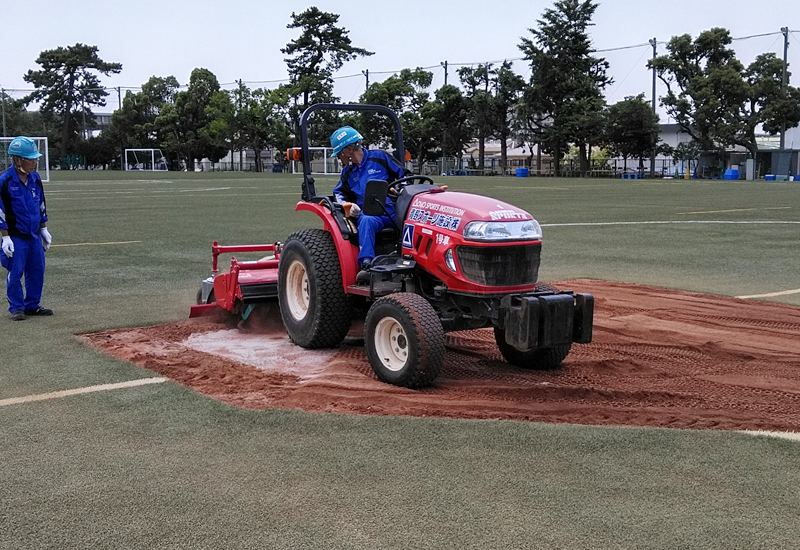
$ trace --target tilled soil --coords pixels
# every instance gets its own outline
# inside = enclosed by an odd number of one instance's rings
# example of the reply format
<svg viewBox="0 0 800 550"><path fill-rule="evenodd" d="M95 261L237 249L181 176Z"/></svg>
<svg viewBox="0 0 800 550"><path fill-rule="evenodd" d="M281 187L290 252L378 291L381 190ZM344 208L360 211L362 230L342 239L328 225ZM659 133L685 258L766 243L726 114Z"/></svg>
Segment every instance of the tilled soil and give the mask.
<svg viewBox="0 0 800 550"><path fill-rule="evenodd" d="M311 352L292 345L277 319L274 305L243 329L227 327L220 319L200 318L167 325L99 332L82 336L88 343L113 355L157 372L206 395L235 406L252 409L282 408L319 412L523 420L562 423L746 430L800 431L800 307L596 280L569 280L557 286L595 295L594 341L590 344L575 345L561 368L550 372L526 371L504 363L489 329L448 334L444 366L433 387L422 390L403 389L379 382L368 364L357 326L337 349Z"/></svg>

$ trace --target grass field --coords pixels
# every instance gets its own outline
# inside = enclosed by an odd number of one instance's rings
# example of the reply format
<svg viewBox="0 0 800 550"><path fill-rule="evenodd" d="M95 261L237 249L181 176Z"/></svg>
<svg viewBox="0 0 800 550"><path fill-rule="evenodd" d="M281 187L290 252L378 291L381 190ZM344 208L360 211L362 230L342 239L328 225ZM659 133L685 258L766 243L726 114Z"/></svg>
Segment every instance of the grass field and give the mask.
<svg viewBox="0 0 800 550"><path fill-rule="evenodd" d="M370 548L792 548L800 539L800 443L728 432L563 426L505 421L451 421L431 419L321 415L282 411L243 411L218 403L171 382L2 406L10 398L152 377L153 373L82 347L75 334L111 328L157 324L185 319L201 280L210 272L210 243L241 244L283 240L294 230L319 224L312 215L292 211L300 193L300 177L280 174L55 172L46 190L54 244L49 252L43 305L56 309L54 317L15 322L0 314L0 548ZM452 189L487 194L530 210L545 227L541 279L592 278L624 281L734 296L782 293L764 299L800 306L800 275L800 184L777 182L558 179L453 177L440 180ZM331 190L335 178L318 177L318 192Z"/></svg>

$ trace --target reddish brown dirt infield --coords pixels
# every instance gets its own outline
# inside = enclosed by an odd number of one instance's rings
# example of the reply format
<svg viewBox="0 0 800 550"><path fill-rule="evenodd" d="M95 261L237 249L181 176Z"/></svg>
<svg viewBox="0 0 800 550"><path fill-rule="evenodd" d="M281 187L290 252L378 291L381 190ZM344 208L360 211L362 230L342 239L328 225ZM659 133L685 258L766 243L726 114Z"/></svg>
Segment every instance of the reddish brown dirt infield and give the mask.
<svg viewBox="0 0 800 550"><path fill-rule="evenodd" d="M95 333L82 336L91 346L159 373L208 396L239 407L251 409L276 408L351 414L427 416L484 419L511 419L563 423L718 429L800 431L800 308L784 305L594 280L576 280L559 283L559 287L595 294L594 343L574 346L562 368L549 372L524 371L504 364L489 329L449 334L444 367L434 386L424 390L409 390L380 383L370 370L359 335L349 337L338 349L321 356L310 376L302 371L315 356L288 344L288 337L274 320L259 325L257 336L291 351L271 360L282 368L261 369L221 356L190 349L184 342L229 328L210 318L192 319L173 324Z"/></svg>

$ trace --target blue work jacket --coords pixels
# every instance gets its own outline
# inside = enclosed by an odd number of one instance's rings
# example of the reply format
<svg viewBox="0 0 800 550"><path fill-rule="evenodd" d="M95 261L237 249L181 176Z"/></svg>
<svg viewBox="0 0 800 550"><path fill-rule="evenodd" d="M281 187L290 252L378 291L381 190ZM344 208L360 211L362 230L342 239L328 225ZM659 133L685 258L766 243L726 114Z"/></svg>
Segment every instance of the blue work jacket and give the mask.
<svg viewBox="0 0 800 550"><path fill-rule="evenodd" d="M11 165L0 177L0 229L6 230L11 237L32 237L39 234L40 225L47 222L46 203L41 178L37 172L28 173L27 185L21 181L15 168Z"/></svg>
<svg viewBox="0 0 800 550"><path fill-rule="evenodd" d="M353 202L363 208L364 195L367 183L371 180L384 180L390 183L405 176L405 170L396 159L384 151L364 149L364 156L359 164L354 163L344 168L339 181L333 191L338 202ZM387 197L385 207L389 216L393 218L394 212L394 203Z"/></svg>

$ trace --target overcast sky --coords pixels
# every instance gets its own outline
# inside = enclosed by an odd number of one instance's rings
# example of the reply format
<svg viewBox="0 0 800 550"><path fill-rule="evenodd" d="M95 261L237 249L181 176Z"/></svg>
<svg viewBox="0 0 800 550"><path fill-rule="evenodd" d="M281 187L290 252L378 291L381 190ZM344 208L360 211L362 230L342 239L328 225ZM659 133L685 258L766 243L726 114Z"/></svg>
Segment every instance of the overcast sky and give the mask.
<svg viewBox="0 0 800 550"><path fill-rule="evenodd" d="M204 67L213 72L226 89L240 78L251 87L274 87L288 78L281 48L300 35L299 29L286 29L293 11L299 13L313 5L324 11L340 14L339 25L348 30L353 45L375 52L372 56L347 63L336 76L336 94L345 102L356 101L366 85L363 71L369 71L370 82L379 81L404 68L426 67L434 73L434 90L444 83L445 72L440 63L448 61L448 83L457 83L457 67L466 64L515 60L513 69L527 77L529 73L518 46L553 2L542 0L463 0L459 2L424 0L353 2L316 1L307 3L269 0L241 0L230 2L207 0L84 0L38 0L31 15L4 10L3 39L4 53L0 71L0 86L19 98L31 86L22 79L27 70L41 68L34 62L41 51L81 43L98 46L101 59L124 65L121 74L101 78L105 87L139 87L152 76L174 76L185 85L193 68ZM789 63L796 71L790 83L800 86L800 18L797 0L600 0L590 33L595 49L608 60L614 83L605 90L609 104L643 92L650 99L652 77L645 64L652 55L651 38L665 43L673 36L687 33L693 36L713 27L728 28L734 38L770 34L732 43L739 59L747 65L760 53L771 51L783 57L782 26L790 29ZM105 113L118 107L116 89L108 98L108 107L95 109ZM658 54L666 52L663 44L658 44ZM656 93L665 91L659 82ZM639 46L615 51L602 50Z"/></svg>

